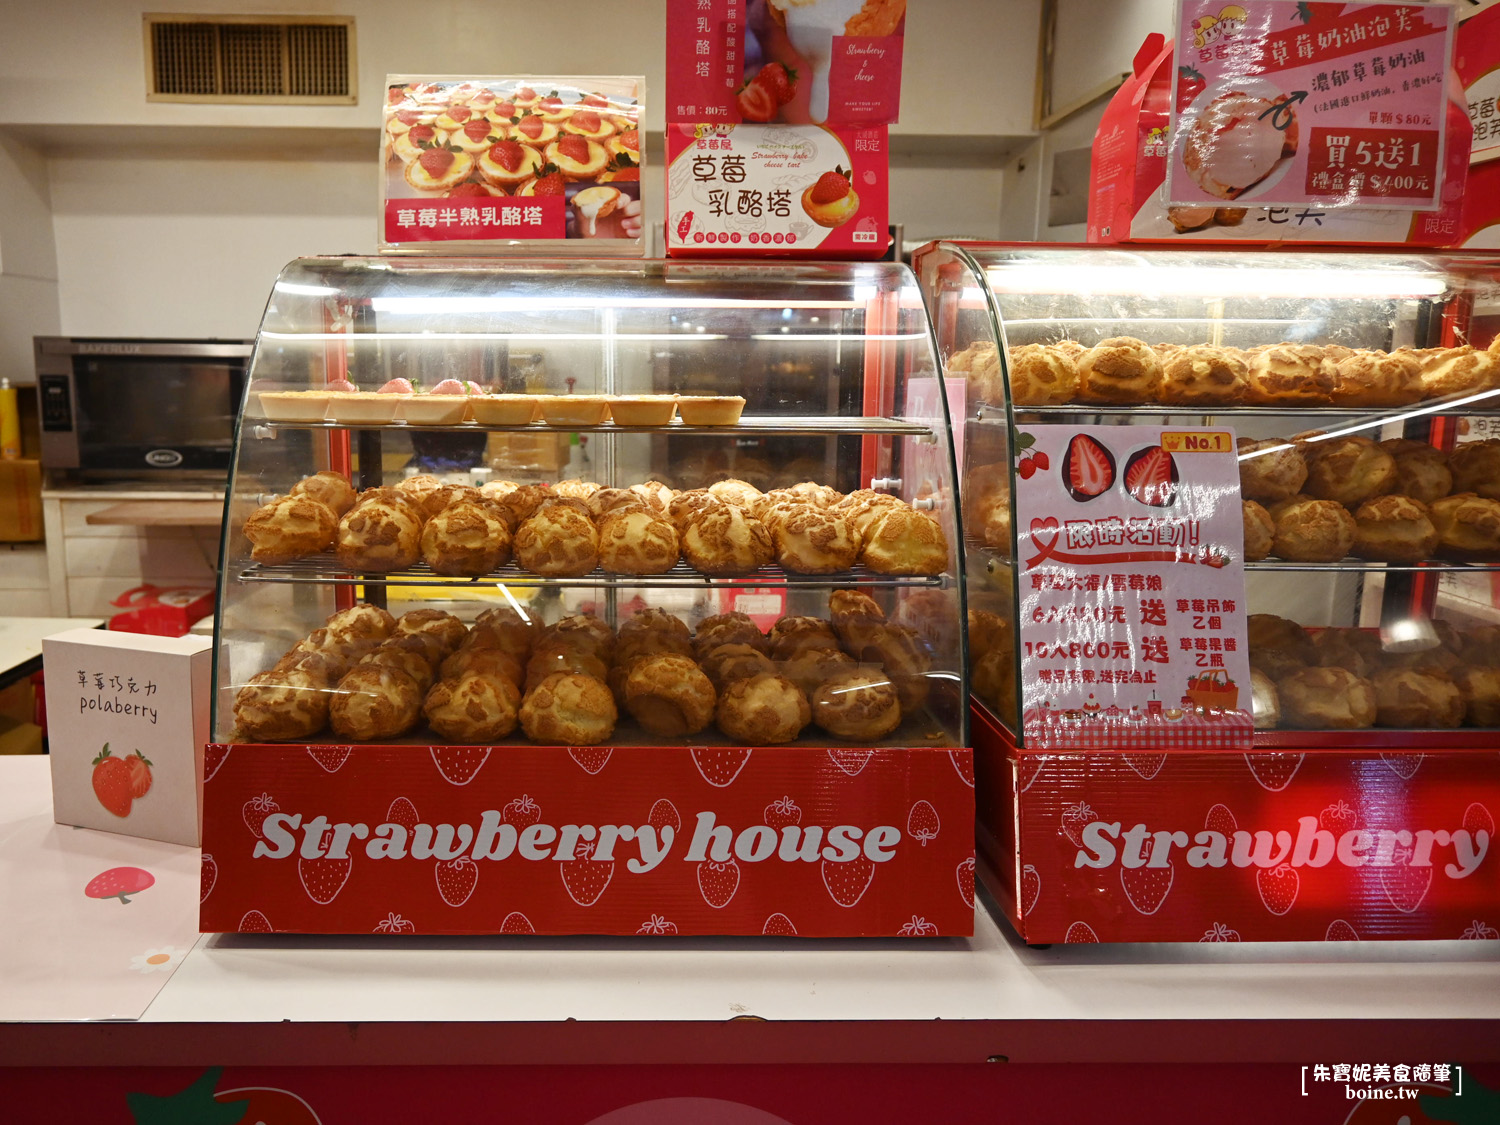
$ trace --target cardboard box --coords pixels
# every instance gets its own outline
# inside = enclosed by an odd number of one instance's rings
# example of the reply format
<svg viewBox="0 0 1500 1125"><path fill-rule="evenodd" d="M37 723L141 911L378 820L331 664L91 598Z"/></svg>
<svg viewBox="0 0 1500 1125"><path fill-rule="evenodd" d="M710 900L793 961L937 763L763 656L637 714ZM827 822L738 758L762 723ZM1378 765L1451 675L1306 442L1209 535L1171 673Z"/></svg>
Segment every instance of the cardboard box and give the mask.
<svg viewBox="0 0 1500 1125"><path fill-rule="evenodd" d="M201 769L203 749L209 735L212 638L200 636L168 637L77 628L44 639L43 654L48 696L49 735L55 821L61 823L193 846L200 842Z"/></svg>
<svg viewBox="0 0 1500 1125"><path fill-rule="evenodd" d="M41 472L39 460L16 460L0 461L0 541L11 542L41 541L44 536L40 493L41 487Z"/></svg>

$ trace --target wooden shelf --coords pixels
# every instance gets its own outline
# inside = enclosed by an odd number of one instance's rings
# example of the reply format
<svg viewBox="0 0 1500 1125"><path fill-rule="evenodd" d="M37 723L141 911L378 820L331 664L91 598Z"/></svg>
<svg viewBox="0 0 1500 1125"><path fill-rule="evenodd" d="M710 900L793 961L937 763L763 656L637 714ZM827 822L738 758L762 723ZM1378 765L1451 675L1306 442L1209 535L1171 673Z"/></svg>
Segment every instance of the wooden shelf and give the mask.
<svg viewBox="0 0 1500 1125"><path fill-rule="evenodd" d="M220 527L223 514L223 503L216 500L177 500L173 501L145 501L123 502L89 514L85 518L87 524L97 526L168 527Z"/></svg>

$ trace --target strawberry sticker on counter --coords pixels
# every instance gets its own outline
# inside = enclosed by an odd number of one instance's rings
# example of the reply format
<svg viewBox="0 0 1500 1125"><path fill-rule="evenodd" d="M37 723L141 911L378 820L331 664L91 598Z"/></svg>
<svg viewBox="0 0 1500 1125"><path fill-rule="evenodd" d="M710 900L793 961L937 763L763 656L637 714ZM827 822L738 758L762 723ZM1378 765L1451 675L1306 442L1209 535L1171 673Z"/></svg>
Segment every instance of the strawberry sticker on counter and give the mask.
<svg viewBox="0 0 1500 1125"><path fill-rule="evenodd" d="M1234 435L1228 430L1056 425L1028 427L1015 442L1024 734L1031 749L1249 749L1254 735L1245 629L1242 523ZM1135 892L1148 902L1161 888L1140 886Z"/></svg>

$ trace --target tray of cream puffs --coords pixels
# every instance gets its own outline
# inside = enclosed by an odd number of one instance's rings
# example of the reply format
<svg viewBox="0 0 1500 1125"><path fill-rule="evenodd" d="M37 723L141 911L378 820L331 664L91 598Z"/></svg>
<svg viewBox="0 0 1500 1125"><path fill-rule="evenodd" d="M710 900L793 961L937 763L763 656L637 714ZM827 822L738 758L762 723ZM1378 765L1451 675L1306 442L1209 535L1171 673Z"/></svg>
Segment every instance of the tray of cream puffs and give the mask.
<svg viewBox="0 0 1500 1125"><path fill-rule="evenodd" d="M931 745L941 734L925 713L933 664L932 650L916 627L888 619L879 605L863 591L839 590L830 595L828 617L785 616L766 634L743 612L707 617L692 631L682 619L654 607L635 614L616 629L599 617L573 614L545 627L509 607L487 609L470 625L439 609L417 609L398 617L365 602L337 612L235 692L233 742L305 741L325 734L340 741L393 741L427 731L426 742L492 744L519 737L556 745L662 744L663 740L721 738L749 745L789 745L806 736L818 743L874 743L904 737L910 745Z"/></svg>
<svg viewBox="0 0 1500 1125"><path fill-rule="evenodd" d="M479 488L443 483L429 475L406 477L397 485L356 491L344 475L326 470L297 482L285 495L273 497L249 514L243 526L253 565L241 578L294 580L299 572L323 581L340 571L353 575L431 581L433 575L499 581L578 580L596 576L695 582L750 576L776 578L770 567L795 576L873 575L887 584L933 584L949 570L949 540L937 519L890 494L864 489L847 494L811 481L765 493L742 480L722 480L706 488L679 491L655 480L620 489L574 479L551 485L491 481Z"/></svg>
<svg viewBox="0 0 1500 1125"><path fill-rule="evenodd" d="M1132 336L1107 337L1091 348L1071 339L1011 347L1007 354L1012 404L1018 407L1085 406L1098 407L1182 406L1185 410L1245 407L1293 412L1318 409L1347 412L1415 405L1419 402L1500 391L1500 340L1484 351L1470 346L1386 351L1331 345L1280 343L1244 348L1207 344L1148 343ZM948 358L948 373L965 377L972 398L997 406L1005 402L1005 385L995 344L978 340ZM1466 405L1479 409L1500 406L1499 395L1494 402L1482 398Z"/></svg>
<svg viewBox="0 0 1500 1125"><path fill-rule="evenodd" d="M1424 442L1398 438L1378 442L1359 435L1326 436L1314 431L1283 439L1238 439L1246 562L1275 559L1293 563L1336 563L1350 557L1393 565L1414 565L1436 560L1469 564L1500 563L1500 439L1461 442L1448 453Z"/></svg>
<svg viewBox="0 0 1500 1125"><path fill-rule="evenodd" d="M1271 614L1253 614L1246 618L1255 724L1258 729L1349 730L1382 727L1414 730L1500 726L1500 628L1484 626L1461 630L1444 620L1433 620L1430 645L1415 651L1387 651L1378 630L1353 627L1305 628L1292 620Z"/></svg>

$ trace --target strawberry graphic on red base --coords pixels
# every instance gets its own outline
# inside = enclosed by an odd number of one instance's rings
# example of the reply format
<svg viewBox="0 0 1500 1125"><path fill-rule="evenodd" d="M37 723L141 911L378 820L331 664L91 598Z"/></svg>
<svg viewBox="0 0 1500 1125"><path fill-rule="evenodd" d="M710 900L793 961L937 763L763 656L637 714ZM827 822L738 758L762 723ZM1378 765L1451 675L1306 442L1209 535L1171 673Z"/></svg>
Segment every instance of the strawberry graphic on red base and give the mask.
<svg viewBox="0 0 1500 1125"><path fill-rule="evenodd" d="M968 907L972 908L975 904L975 875L976 865L974 856L970 856L959 863L955 870L955 874L959 893L961 898Z"/></svg>
<svg viewBox="0 0 1500 1125"><path fill-rule="evenodd" d="M205 853L201 856L200 867L200 903L204 902L212 891L217 881L218 869L217 864L212 855Z"/></svg>
<svg viewBox="0 0 1500 1125"><path fill-rule="evenodd" d="M1293 907L1300 889L1300 875L1289 863L1283 863L1271 869L1258 869L1256 873L1256 884L1262 901L1268 911L1279 916L1287 914Z"/></svg>
<svg viewBox="0 0 1500 1125"><path fill-rule="evenodd" d="M436 882L442 901L454 908L463 906L473 894L477 886L478 866L470 857L462 855L450 861L440 861L436 864L435 873Z"/></svg>
<svg viewBox="0 0 1500 1125"><path fill-rule="evenodd" d="M1358 813L1344 801L1340 799L1324 808L1318 817L1320 826L1338 837L1358 826Z"/></svg>
<svg viewBox="0 0 1500 1125"><path fill-rule="evenodd" d="M376 924L372 932L379 933L402 934L409 934L417 932L414 924L397 913L391 911L386 917Z"/></svg>
<svg viewBox="0 0 1500 1125"><path fill-rule="evenodd" d="M456 786L465 786L471 782L487 760L491 752L489 748L479 747L429 747L434 762L444 779Z"/></svg>
<svg viewBox="0 0 1500 1125"><path fill-rule="evenodd" d="M1034 865L1027 864L1023 866L1020 885L1020 905L1022 916L1028 915L1036 905L1039 899L1041 891L1041 881L1039 873Z"/></svg>
<svg viewBox="0 0 1500 1125"><path fill-rule="evenodd" d="M1099 943L1100 940L1092 927L1082 921L1076 921L1071 924L1066 932L1064 939L1064 944Z"/></svg>
<svg viewBox="0 0 1500 1125"><path fill-rule="evenodd" d="M1285 789L1302 764L1305 755L1298 753L1287 753L1270 752L1266 753L1246 753L1244 757L1248 767L1257 782L1265 789L1275 792Z"/></svg>
<svg viewBox="0 0 1500 1125"><path fill-rule="evenodd" d="M715 748L693 748L690 753L699 772L708 783L716 787L727 787L735 780L750 758L752 750L739 747L719 747Z"/></svg>
<svg viewBox="0 0 1500 1125"><path fill-rule="evenodd" d="M948 752L952 763L961 780L971 789L975 787L975 781L972 751L951 749ZM1031 781L1027 781L1026 785L1022 786L1022 790L1028 787Z"/></svg>
<svg viewBox="0 0 1500 1125"><path fill-rule="evenodd" d="M237 928L239 933L271 933L273 929L265 915L260 910L250 910L243 915Z"/></svg>
<svg viewBox="0 0 1500 1125"><path fill-rule="evenodd" d="M404 797L397 797L392 802L386 815L386 822L401 825L409 832L413 830L419 822L419 816L412 802Z"/></svg>
<svg viewBox="0 0 1500 1125"><path fill-rule="evenodd" d="M1470 832L1471 836L1477 840L1478 831L1483 831L1487 833L1492 841L1495 836L1496 826L1492 815L1484 804L1477 802L1473 802L1466 807L1461 826Z"/></svg>
<svg viewBox="0 0 1500 1125"><path fill-rule="evenodd" d="M797 936L797 931L793 923L785 914L778 912L770 915L764 923L762 933L768 936Z"/></svg>
<svg viewBox="0 0 1500 1125"><path fill-rule="evenodd" d="M1402 846L1396 848L1394 855L1395 866L1381 868L1379 876L1382 887L1394 908L1403 913L1413 913L1418 909L1429 890L1433 879L1433 870L1432 866L1416 867L1409 865L1413 849Z"/></svg>
<svg viewBox="0 0 1500 1125"><path fill-rule="evenodd" d="M565 889L574 902L581 906L591 906L598 901L611 881L615 867L614 861L601 861L593 859L596 843L580 841L575 850L575 858L570 862L558 863Z"/></svg>
<svg viewBox="0 0 1500 1125"><path fill-rule="evenodd" d="M669 799L661 798L653 803L648 816L648 824L655 829L661 838L664 828L671 828L674 834L681 830L681 818L674 804Z"/></svg>
<svg viewBox="0 0 1500 1125"><path fill-rule="evenodd" d="M852 776L857 776L866 767L873 755L873 751L831 748L827 752L829 757L843 772Z"/></svg>
<svg viewBox="0 0 1500 1125"><path fill-rule="evenodd" d="M927 922L924 918L914 915L909 922L903 924L897 932L897 936L906 937L922 937L937 936L939 931L935 924Z"/></svg>
<svg viewBox="0 0 1500 1125"><path fill-rule="evenodd" d="M500 934L536 934L535 928L527 916L523 913L513 911L506 915L500 926Z"/></svg>
<svg viewBox="0 0 1500 1125"><path fill-rule="evenodd" d="M243 804L242 817L246 825L255 837L263 839L263 824L268 817L281 809L276 801L266 792Z"/></svg>
<svg viewBox="0 0 1500 1125"><path fill-rule="evenodd" d="M1081 802L1075 805L1065 806L1061 818L1061 830L1075 847L1082 847L1082 833L1084 828L1098 816L1087 803Z"/></svg>
<svg viewBox="0 0 1500 1125"><path fill-rule="evenodd" d="M205 749L203 769L204 781L212 780L229 756L231 748L223 745L209 744Z"/></svg>
<svg viewBox="0 0 1500 1125"><path fill-rule="evenodd" d="M737 861L732 858L725 862L709 860L699 863L697 870L697 880L700 891L706 903L714 909L724 909L733 898L738 888L741 874Z"/></svg>
<svg viewBox="0 0 1500 1125"><path fill-rule="evenodd" d="M763 814L763 823L778 830L784 827L799 825L802 818L802 811L790 796L784 796L773 801L765 807Z"/></svg>
<svg viewBox="0 0 1500 1125"><path fill-rule="evenodd" d="M834 902L841 907L851 908L860 901L873 879L875 863L862 854L849 861L839 862L823 859L821 863L821 873L824 884Z"/></svg>
<svg viewBox="0 0 1500 1125"><path fill-rule="evenodd" d="M940 830L940 821L936 810L931 803L925 800L918 800L912 807L908 815L907 833L909 837L918 841L924 848L928 842L937 838Z"/></svg>
<svg viewBox="0 0 1500 1125"><path fill-rule="evenodd" d="M1175 873L1173 865L1169 862L1165 867L1157 868L1146 866L1134 868L1120 867L1120 880L1127 899L1135 910L1143 915L1152 915L1160 909L1172 886Z"/></svg>
<svg viewBox="0 0 1500 1125"><path fill-rule="evenodd" d="M1231 811L1221 803L1217 803L1210 808L1205 818L1205 829L1219 833L1227 838L1237 830L1237 822Z"/></svg>
<svg viewBox="0 0 1500 1125"><path fill-rule="evenodd" d="M585 747L568 747L568 754L587 774L597 775L607 764L612 754L612 749L590 746Z"/></svg>
<svg viewBox="0 0 1500 1125"><path fill-rule="evenodd" d="M1199 940L1200 943L1237 943L1241 941L1241 936L1237 931L1222 923L1214 922Z"/></svg>
<svg viewBox="0 0 1500 1125"><path fill-rule="evenodd" d="M1166 760L1166 753L1146 754L1122 754L1125 763L1142 778L1148 780L1154 779L1160 771Z"/></svg>
<svg viewBox="0 0 1500 1125"><path fill-rule="evenodd" d="M659 936L676 936L679 932L677 925L669 921L660 915L652 914L648 920L637 929L637 934Z"/></svg>
<svg viewBox="0 0 1500 1125"><path fill-rule="evenodd" d="M500 818L503 823L514 825L518 831L540 822L541 810L539 804L526 794L510 801L501 809Z"/></svg>
<svg viewBox="0 0 1500 1125"><path fill-rule="evenodd" d="M305 891L316 904L327 905L334 900L348 880L352 866L352 859L348 856L338 859L325 856L311 859L298 857L298 873Z"/></svg>
<svg viewBox="0 0 1500 1125"><path fill-rule="evenodd" d="M1325 935L1325 941L1333 942L1348 941L1356 941L1360 940L1357 933L1349 923L1342 919L1336 919L1328 925Z"/></svg>
<svg viewBox="0 0 1500 1125"><path fill-rule="evenodd" d="M1397 776L1404 780L1410 780L1418 771L1425 756L1421 753L1391 753L1381 752L1381 758L1385 765Z"/></svg>
<svg viewBox="0 0 1500 1125"><path fill-rule="evenodd" d="M352 751L352 746L319 746L307 748L308 755L325 770L330 773L335 773L344 765Z"/></svg>

